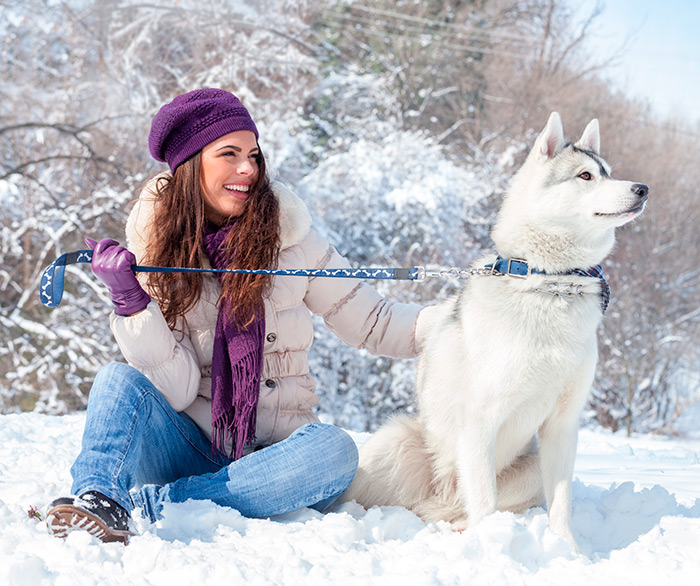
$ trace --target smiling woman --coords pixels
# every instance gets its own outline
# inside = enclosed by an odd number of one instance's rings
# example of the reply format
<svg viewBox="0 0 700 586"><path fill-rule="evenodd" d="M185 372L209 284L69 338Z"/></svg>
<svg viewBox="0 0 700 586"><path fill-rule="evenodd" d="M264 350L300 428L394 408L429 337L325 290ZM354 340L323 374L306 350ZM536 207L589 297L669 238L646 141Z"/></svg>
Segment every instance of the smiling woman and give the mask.
<svg viewBox="0 0 700 586"><path fill-rule="evenodd" d="M311 225L311 218L303 202L283 185L269 180L256 126L246 108L229 92L209 87L184 94L163 106L153 119L149 141L151 154L171 168L148 183L130 214L126 229L128 250L109 238L93 244L92 270L109 288L115 309L110 325L127 364L115 362L101 369L90 392L82 448L72 468L72 495L55 500L46 516L50 532L58 536L83 529L106 541L128 541L130 513L136 507L151 521L160 520L165 503L208 499L252 517L267 517L310 506L323 511L349 486L357 468L357 447L342 429L320 423L311 409L318 400L306 355L314 338L312 313L323 316L329 328L349 344L382 356L415 358L426 328L421 306L388 302L362 280L348 279L273 278L269 275L178 273L149 273L139 283L131 269L133 264L225 269L349 268L349 264Z"/></svg>
<svg viewBox="0 0 700 586"><path fill-rule="evenodd" d="M237 217L242 214L252 186L257 182L258 177L260 152L255 134L250 131L243 130L230 133L204 147L201 152L201 178L207 219L215 224L222 225L228 218Z"/></svg>
<svg viewBox="0 0 700 586"><path fill-rule="evenodd" d="M266 172L265 158L258 143L258 131L247 110L234 95L222 90L208 88L183 94L161 108L153 120L148 146L154 158L168 163L172 173L159 176L146 188L147 196L155 198L152 213L152 223L160 228L142 239L143 261L158 266L175 266L198 268L209 255L204 241L221 227L228 225L226 236L220 244L225 249L220 268L275 268L279 245L279 203ZM204 280L197 275L181 273L176 275L154 274L148 279L149 290L158 301L167 323L172 327L195 305L201 296ZM223 294L230 313L236 313L246 324L257 311L262 295L271 287L271 277L267 275L248 276L236 274L223 277Z"/></svg>

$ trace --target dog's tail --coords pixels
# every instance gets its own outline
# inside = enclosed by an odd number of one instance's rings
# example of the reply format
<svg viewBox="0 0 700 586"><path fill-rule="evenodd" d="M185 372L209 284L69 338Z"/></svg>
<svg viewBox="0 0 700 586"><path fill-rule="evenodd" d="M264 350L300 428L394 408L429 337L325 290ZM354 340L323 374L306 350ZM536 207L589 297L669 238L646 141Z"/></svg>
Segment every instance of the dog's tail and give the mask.
<svg viewBox="0 0 700 586"><path fill-rule="evenodd" d="M376 432L360 449L360 459L358 471L351 485L338 502L346 502L354 500L366 508L377 505L400 506L412 509L419 503L429 497L433 478L431 459L426 449L422 428L417 420L405 415L397 415Z"/></svg>

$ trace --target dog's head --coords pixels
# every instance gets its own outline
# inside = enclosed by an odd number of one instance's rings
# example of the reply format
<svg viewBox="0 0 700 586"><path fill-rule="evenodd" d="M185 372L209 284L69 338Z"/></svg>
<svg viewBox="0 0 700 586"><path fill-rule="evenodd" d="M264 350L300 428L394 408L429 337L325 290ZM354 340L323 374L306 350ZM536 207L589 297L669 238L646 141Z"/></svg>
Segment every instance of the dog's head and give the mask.
<svg viewBox="0 0 700 586"><path fill-rule="evenodd" d="M500 254L505 257L524 258L537 268L550 271L561 271L596 265L610 252L614 243L614 229L637 217L643 211L648 195L648 187L643 184L613 179L608 165L600 154L600 137L598 120L594 119L586 127L580 139L575 144L565 143L561 120L558 113L553 112L543 130L538 137L523 166L515 176L501 209L492 237Z"/></svg>

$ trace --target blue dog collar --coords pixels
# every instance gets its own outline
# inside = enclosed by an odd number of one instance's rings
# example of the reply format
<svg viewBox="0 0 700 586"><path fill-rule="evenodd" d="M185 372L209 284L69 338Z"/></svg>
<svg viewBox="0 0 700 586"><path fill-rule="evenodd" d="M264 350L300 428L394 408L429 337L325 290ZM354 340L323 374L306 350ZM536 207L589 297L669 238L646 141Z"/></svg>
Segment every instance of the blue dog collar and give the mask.
<svg viewBox="0 0 700 586"><path fill-rule="evenodd" d="M520 259L505 259L498 256L496 262L484 266L485 269L490 269L490 274L496 276L501 276L506 275L518 278L525 278L532 274L538 274L547 275L546 271L529 267L527 261ZM575 269L565 274L589 277L600 279L602 284L601 295L601 307L604 314L607 309L610 301L610 288L605 276L601 265L596 265L588 269Z"/></svg>
<svg viewBox="0 0 700 586"><path fill-rule="evenodd" d="M498 256L496 261L497 262L485 265L486 268L491 270L491 274L496 276L505 275L524 278L531 274L547 274L545 271L528 267L528 263L523 259L505 259L499 256Z"/></svg>

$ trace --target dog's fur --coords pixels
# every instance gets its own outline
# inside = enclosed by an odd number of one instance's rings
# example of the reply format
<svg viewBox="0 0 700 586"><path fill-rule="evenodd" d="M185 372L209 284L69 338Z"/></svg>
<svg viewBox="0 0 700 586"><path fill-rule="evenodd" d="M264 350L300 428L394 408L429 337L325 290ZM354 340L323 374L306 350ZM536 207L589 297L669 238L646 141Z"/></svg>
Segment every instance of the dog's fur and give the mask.
<svg viewBox="0 0 700 586"><path fill-rule="evenodd" d="M641 184L611 179L608 164L601 158L598 120L591 120L577 144L565 144L560 116L554 111L508 191L491 235L499 256L527 260L530 267L546 271L547 275L532 274L523 279L506 276L471 276L461 294L446 303L441 317L433 324L417 366L417 417L397 416L378 430L360 450L360 469L342 501L354 500L366 507L377 505L400 505L412 510L424 520L446 520L459 530L474 524L496 510L520 511L546 502L552 528L577 548L570 526L571 489L579 420L594 374L597 358L596 329L602 317L600 279L566 273L598 265L613 249L615 228L637 217L644 209L648 188ZM480 267L495 259L492 254L474 265ZM574 295L565 295L569 284Z"/></svg>

